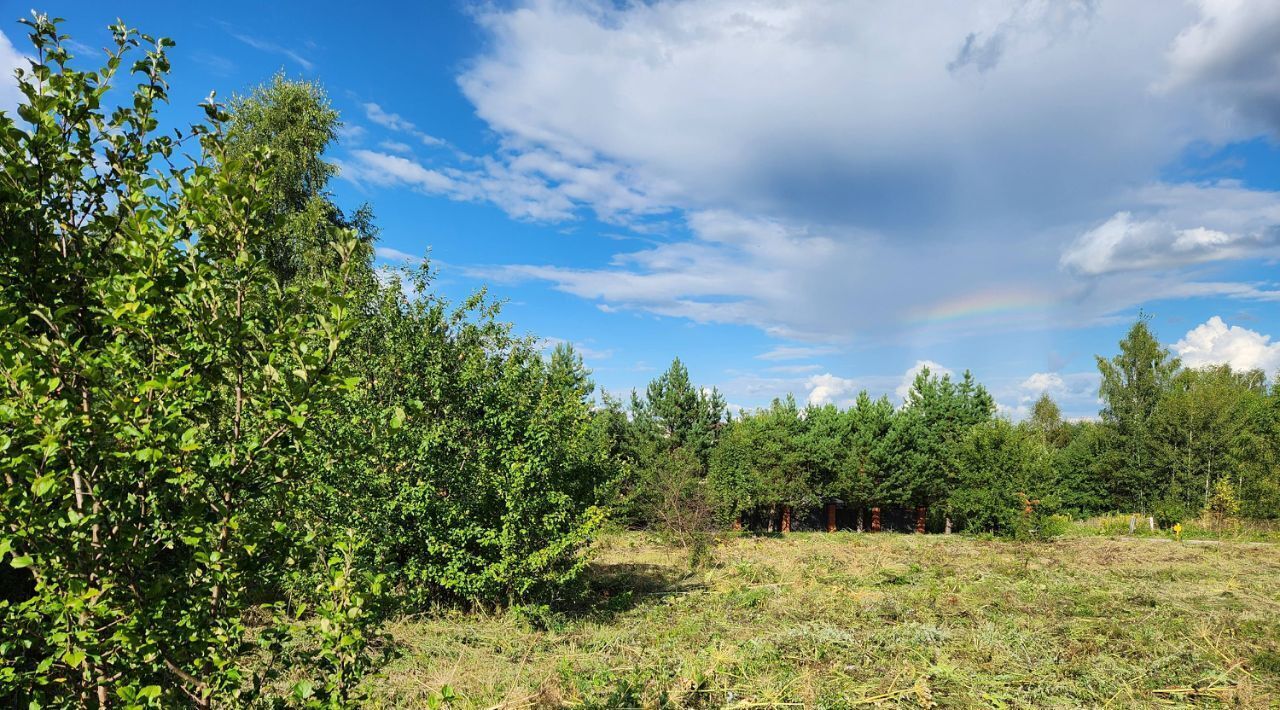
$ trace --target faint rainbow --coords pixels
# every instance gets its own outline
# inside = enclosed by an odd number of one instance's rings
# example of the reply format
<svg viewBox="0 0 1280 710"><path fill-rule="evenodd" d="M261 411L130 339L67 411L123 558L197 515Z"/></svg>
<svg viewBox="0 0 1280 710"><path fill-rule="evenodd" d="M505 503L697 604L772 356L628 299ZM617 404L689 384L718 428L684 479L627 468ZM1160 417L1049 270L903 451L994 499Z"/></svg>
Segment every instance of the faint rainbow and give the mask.
<svg viewBox="0 0 1280 710"><path fill-rule="evenodd" d="M908 321L915 324L938 324L976 318L1016 314L1043 309L1054 304L1054 299L1047 298L1041 293L1019 290L997 290L971 293L923 308L915 311L908 316Z"/></svg>

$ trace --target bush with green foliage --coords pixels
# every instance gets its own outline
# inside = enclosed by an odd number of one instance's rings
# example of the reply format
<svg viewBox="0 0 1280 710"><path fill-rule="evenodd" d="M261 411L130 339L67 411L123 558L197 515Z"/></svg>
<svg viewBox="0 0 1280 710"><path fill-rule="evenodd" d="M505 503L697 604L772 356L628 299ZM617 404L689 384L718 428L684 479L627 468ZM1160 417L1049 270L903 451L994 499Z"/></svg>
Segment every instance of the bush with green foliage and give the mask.
<svg viewBox="0 0 1280 710"><path fill-rule="evenodd" d="M616 477L616 466L594 432L589 400L593 387L578 355L564 345L547 362L530 340L512 337L509 325L496 320L497 308L478 295L457 308L427 292L426 273L418 272L377 287L368 312L341 356L358 383L333 404L335 415L314 422L316 434L306 459L317 480L297 514L316 517L335 529L355 529L366 541L370 567L386 575L400 602L416 608L453 598L489 603L552 598L584 569L582 550L604 518L603 495Z"/></svg>
<svg viewBox="0 0 1280 710"><path fill-rule="evenodd" d="M46 705L180 703L235 697L248 686L241 662L247 635L242 616L259 569L269 564L286 565L294 530L248 511L287 510L301 480L297 450L322 395L340 388L331 368L352 325L350 303L337 285L353 250L353 239L335 233L334 277L283 287L256 251L278 225L260 196L271 175L260 153L229 155L222 127L227 116L212 102L205 107L210 121L178 137L157 134L157 106L167 98L168 42L115 26L115 46L101 71L77 71L55 21L37 15L29 24L35 57L21 74L19 118L0 116L0 428L0 474L0 559L34 581L30 597L0 606L0 691ZM137 82L125 104L108 109L101 102L135 47L143 53L130 70ZM197 153L194 165L175 165L180 151Z"/></svg>
<svg viewBox="0 0 1280 710"><path fill-rule="evenodd" d="M958 469L957 484L950 497L949 507L962 529L1008 535L1025 534L1039 522L1027 519L1033 515L1043 515L1045 499L1051 492L1045 489L1052 479L1052 459L1048 448L1036 437L1004 420L997 419L972 427L958 449L956 460Z"/></svg>

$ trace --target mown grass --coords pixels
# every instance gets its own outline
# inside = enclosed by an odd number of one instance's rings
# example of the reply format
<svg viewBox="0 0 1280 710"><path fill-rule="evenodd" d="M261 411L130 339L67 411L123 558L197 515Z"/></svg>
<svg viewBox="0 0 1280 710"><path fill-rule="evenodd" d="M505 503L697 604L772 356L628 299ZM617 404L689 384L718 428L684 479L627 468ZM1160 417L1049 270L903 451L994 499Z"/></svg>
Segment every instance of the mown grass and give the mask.
<svg viewBox="0 0 1280 710"><path fill-rule="evenodd" d="M446 685L454 690L456 707L930 707L1150 707L1182 704L1280 707L1280 546L1272 544L1179 542L1152 538L1071 537L1050 543L1019 543L936 535L794 533L785 537L729 536L717 542L710 568L690 573L686 554L640 534L621 534L601 540L591 575L591 605L580 614L548 618L539 630L515 614L449 613L390 624L399 655L368 682L376 702L389 707L423 704Z"/></svg>

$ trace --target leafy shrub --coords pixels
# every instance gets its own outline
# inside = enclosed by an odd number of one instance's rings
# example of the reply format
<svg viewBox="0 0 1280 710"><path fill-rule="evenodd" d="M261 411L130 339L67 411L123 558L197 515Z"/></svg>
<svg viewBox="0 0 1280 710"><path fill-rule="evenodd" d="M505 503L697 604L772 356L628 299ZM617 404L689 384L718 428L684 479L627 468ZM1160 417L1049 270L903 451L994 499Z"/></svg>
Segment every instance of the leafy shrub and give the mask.
<svg viewBox="0 0 1280 710"><path fill-rule="evenodd" d="M352 528L368 541L368 566L384 574L403 605L419 609L439 600L458 599L490 603L552 601L580 574L586 561L581 553L604 519L601 497L614 478L614 464L593 438L588 400L592 387L579 357L566 347L546 362L530 341L512 337L509 325L496 320L497 308L478 295L456 309L428 292L426 272L402 274L404 281L375 287L365 320L343 353L345 370L354 374L356 385L333 402L335 414L315 422L317 434L305 453L317 480L296 514L316 517L334 529Z"/></svg>
<svg viewBox="0 0 1280 710"><path fill-rule="evenodd" d="M246 682L239 664L246 635L241 617L259 568L288 565L294 531L256 512L286 509L298 486L296 449L322 395L339 387L330 367L351 326L350 304L337 285L352 249L346 234L333 234L335 273L307 285L282 287L254 250L275 228L258 194L268 171L257 154L228 156L221 128L225 115L214 103L205 106L210 121L179 138L155 134L157 105L166 99L169 39L156 40L119 25L102 71L74 70L55 21L37 15L29 24L36 57L20 78L22 128L9 116L0 116L0 429L0 474L0 561L30 572L35 587L27 599L0 606L0 695L19 694L35 703L201 703L238 696ZM140 46L144 55L131 66L138 83L126 103L108 112L100 103L130 51ZM174 166L179 149L198 154L195 164Z"/></svg>
<svg viewBox="0 0 1280 710"><path fill-rule="evenodd" d="M1152 508L1152 516L1157 526L1161 528L1166 528L1178 523L1194 518L1195 514L1189 511L1185 503L1178 498L1166 497L1157 502Z"/></svg>

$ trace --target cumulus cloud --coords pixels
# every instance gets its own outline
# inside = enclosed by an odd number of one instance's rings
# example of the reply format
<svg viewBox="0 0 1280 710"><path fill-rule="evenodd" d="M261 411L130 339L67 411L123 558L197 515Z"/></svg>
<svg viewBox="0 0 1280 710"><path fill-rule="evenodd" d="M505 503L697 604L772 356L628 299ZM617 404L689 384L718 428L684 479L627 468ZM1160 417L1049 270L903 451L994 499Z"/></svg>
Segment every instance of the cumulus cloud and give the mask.
<svg viewBox="0 0 1280 710"><path fill-rule="evenodd" d="M1058 372L1037 372L1023 378L997 378L987 383L989 390L997 402L997 410L1000 415L1016 421L1028 417L1037 399L1046 393L1058 404L1067 420L1091 419L1095 417L1099 407L1098 392L1100 377L1096 371L1062 373Z"/></svg>
<svg viewBox="0 0 1280 710"><path fill-rule="evenodd" d="M904 373L894 393L900 400L905 401L917 376L926 368L935 376L954 376L954 371L932 360L919 360Z"/></svg>
<svg viewBox="0 0 1280 710"><path fill-rule="evenodd" d="M1180 32L1169 52L1170 74L1160 86L1164 89L1192 89L1215 100L1241 118L1259 123L1275 134L1280 134L1280 4L1269 0L1197 0L1196 5L1200 14L1198 21Z"/></svg>
<svg viewBox="0 0 1280 710"><path fill-rule="evenodd" d="M617 161L668 184L654 199L829 222L855 222L868 227L936 227L979 218L995 203L1028 219L1101 197L1176 155L1180 125L1170 120L1165 106L1148 98L1147 85L1165 72L1164 49L1195 15L1163 2L1131 3L1111 7L1104 21L1095 21L1086 4L997 0L983 3L753 2L734 0L614 4L544 1L480 13L481 22L496 41L458 80L483 120L514 143L540 147L575 162ZM952 70L971 64L988 68L977 82Z"/></svg>
<svg viewBox="0 0 1280 710"><path fill-rule="evenodd" d="M1213 316L1207 321L1191 330L1172 347L1187 367L1200 367L1208 365L1227 364L1236 370L1262 369L1270 375L1280 369L1280 343L1272 343L1270 336L1239 326L1229 326L1218 316Z"/></svg>
<svg viewBox="0 0 1280 710"><path fill-rule="evenodd" d="M807 402L814 405L835 404L841 404L855 396L860 388L857 381L853 379L838 377L829 373L809 377L806 383L809 390L807 397Z"/></svg>
<svg viewBox="0 0 1280 710"><path fill-rule="evenodd" d="M1066 386L1064 379L1060 374L1052 372L1046 373L1034 373L1021 383L1021 389L1031 393L1047 393L1051 394L1063 392Z"/></svg>
<svg viewBox="0 0 1280 710"><path fill-rule="evenodd" d="M493 154L417 162L394 150L355 152L343 165L346 178L373 185L398 185L457 200L491 202L517 219L553 222L589 215L654 236L654 246L617 252L608 263L585 267L530 263L477 265L472 274L492 279L541 280L609 311L635 310L696 321L750 325L777 336L829 344L927 330L931 336L1089 324L1150 299L1222 295L1242 299L1271 298L1268 284L1200 281L1197 265L1276 254L1277 194L1228 183L1177 185L1151 182L1194 141L1222 142L1255 136L1258 129L1221 118L1239 104L1236 94L1208 91L1221 80L1206 57L1266 49L1252 34L1218 27L1247 15L1251 2L1182 4L1145 0L1101 6L1094 1L987 0L971 3L721 0L637 3L529 0L484 6L475 16L490 39L457 80L497 140ZM418 130L411 120L371 103L368 120L405 134Z"/></svg>
<svg viewBox="0 0 1280 710"><path fill-rule="evenodd" d="M1203 8L1150 1L1110 4L1009 0L956 4L707 0L625 4L531 0L512 7L490 6L477 16L493 40L459 77L459 86L501 141L496 180L482 193L497 204L526 178L562 200L540 218L565 220L587 208L613 222L670 211L676 215L658 247L617 254L606 267L572 269L552 264L496 265L476 272L498 278L543 280L612 311L629 308L704 322L745 323L782 336L834 342L918 325L932 314L961 313L930 327L961 332L1084 323L1187 286L1195 276L1174 270L1211 261L1250 257L1276 245L1267 221L1275 195L1230 185L1189 186L1203 199L1179 208L1171 197L1185 187L1160 184L1134 194L1127 186L1148 182L1193 140L1241 137L1218 120L1222 106L1204 102L1189 78L1174 86L1180 34L1204 19ZM964 310L954 304L983 299L974 285L997 280L1018 296L1019 307ZM1108 274L1163 269L1156 292ZM529 218L525 200L507 198L504 209ZM1213 200L1229 193L1237 208L1217 211Z"/></svg>
<svg viewBox="0 0 1280 710"><path fill-rule="evenodd" d="M1247 189L1232 181L1206 185L1153 185L1134 193L1130 199L1141 214L1125 211L1118 212L1103 223L1085 232L1064 251L1060 263L1065 267L1084 276L1139 269L1167 269L1206 262L1269 256L1280 253L1280 192Z"/></svg>
<svg viewBox="0 0 1280 710"><path fill-rule="evenodd" d="M952 370L932 360L918 360L900 375L872 375L853 378L841 377L828 372L811 376L803 381L803 389L808 391L806 401L812 404L825 404L832 403L842 406L850 406L860 391L865 390L872 396L876 397L892 393L899 402L905 402L916 377L926 368L935 376L955 376ZM793 390L795 382L775 381L775 385L791 385Z"/></svg>

